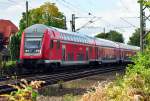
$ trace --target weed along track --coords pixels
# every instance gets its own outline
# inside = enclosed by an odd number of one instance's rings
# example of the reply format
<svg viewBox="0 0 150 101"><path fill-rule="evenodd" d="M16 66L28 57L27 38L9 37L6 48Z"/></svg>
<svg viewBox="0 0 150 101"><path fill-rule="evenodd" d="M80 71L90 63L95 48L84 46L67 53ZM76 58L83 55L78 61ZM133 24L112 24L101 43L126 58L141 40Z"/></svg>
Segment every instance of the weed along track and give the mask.
<svg viewBox="0 0 150 101"><path fill-rule="evenodd" d="M12 87L8 85L20 85L20 83L22 83L21 79L24 79L28 81L26 82L37 81L35 80L44 81L46 82L41 86L48 86L46 85L56 84L60 82L61 81L63 82L73 80L82 78L95 75L109 72L116 71L124 70L125 68L125 66L114 66L112 67L108 66L104 66L106 67L102 67L100 68L96 67L84 69L72 70L65 72L66 71L59 73L57 72L52 74L38 75L32 75L31 77L31 75L24 77L19 77L17 80L17 78L14 80L5 80L0 82L0 94L8 93L15 90L17 90Z"/></svg>

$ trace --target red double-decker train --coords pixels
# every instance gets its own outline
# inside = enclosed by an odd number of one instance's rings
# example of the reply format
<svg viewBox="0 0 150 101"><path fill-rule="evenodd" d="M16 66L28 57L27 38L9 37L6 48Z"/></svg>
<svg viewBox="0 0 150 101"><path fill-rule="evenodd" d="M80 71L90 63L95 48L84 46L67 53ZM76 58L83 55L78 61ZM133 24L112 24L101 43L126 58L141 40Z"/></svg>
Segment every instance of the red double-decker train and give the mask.
<svg viewBox="0 0 150 101"><path fill-rule="evenodd" d="M136 54L137 51L139 51L139 47L128 45L126 45L122 43L117 43L112 41L96 38L91 37L84 35L82 35L78 33L70 32L60 29L52 27L49 27L45 25L39 24L35 24L25 29L25 30L22 35L21 45L20 52L20 64L28 66L32 69L31 65L35 65L33 66L41 69L40 67L44 68L51 69L55 67L65 66L78 65L89 65L104 64L109 63L107 64L114 63L118 63L131 62L131 61L130 57Z"/></svg>

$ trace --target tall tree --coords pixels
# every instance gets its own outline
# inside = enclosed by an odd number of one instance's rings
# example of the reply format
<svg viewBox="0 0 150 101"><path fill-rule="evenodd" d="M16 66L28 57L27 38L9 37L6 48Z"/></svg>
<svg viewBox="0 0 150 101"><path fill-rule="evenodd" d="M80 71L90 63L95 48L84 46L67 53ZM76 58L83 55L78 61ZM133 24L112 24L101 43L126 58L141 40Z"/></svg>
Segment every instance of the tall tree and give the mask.
<svg viewBox="0 0 150 101"><path fill-rule="evenodd" d="M29 21L29 26L35 24L44 24L46 25L55 27L60 28L64 28L65 26L64 16L55 5L54 3L46 2L46 3L42 5L38 8L33 9L29 10L28 14L29 16L28 15ZM23 31L26 27L26 14L24 11L22 14L22 17L19 24L20 30L16 35L11 36L11 40L10 41L9 46L11 57L12 60L16 60L19 56L19 52L20 46L21 35Z"/></svg>
<svg viewBox="0 0 150 101"><path fill-rule="evenodd" d="M140 28L136 29L135 31L129 39L129 40L128 44L131 45L140 46Z"/></svg>
<svg viewBox="0 0 150 101"><path fill-rule="evenodd" d="M111 30L110 32L106 33L101 33L96 35L95 37L100 38L101 38L113 41L118 42L124 43L122 42L124 42L124 38L123 38L122 34L116 31Z"/></svg>
<svg viewBox="0 0 150 101"><path fill-rule="evenodd" d="M29 26L35 24L44 24L50 26L56 27L59 28L63 28L65 27L65 23L64 18L65 17L59 10L54 3L46 2L46 3L42 5L38 8L37 8L30 10L29 11L28 17L29 19ZM19 24L20 30L24 30L26 27L26 14L24 11L22 14L22 17Z"/></svg>

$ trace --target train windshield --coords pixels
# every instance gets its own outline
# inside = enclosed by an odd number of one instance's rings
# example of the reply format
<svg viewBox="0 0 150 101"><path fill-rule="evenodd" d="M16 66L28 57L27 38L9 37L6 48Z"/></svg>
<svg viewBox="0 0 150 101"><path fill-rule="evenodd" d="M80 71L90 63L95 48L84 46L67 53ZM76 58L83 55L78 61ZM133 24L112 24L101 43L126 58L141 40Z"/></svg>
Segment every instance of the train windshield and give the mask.
<svg viewBox="0 0 150 101"><path fill-rule="evenodd" d="M38 39L32 38L26 38L25 41L25 49L40 49L41 47L41 38L36 38Z"/></svg>

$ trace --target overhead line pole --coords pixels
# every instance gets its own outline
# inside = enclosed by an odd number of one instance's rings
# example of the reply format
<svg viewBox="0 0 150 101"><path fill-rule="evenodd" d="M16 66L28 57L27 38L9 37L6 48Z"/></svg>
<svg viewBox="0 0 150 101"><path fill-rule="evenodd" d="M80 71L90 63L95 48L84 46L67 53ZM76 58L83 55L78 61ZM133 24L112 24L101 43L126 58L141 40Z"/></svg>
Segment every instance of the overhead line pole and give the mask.
<svg viewBox="0 0 150 101"><path fill-rule="evenodd" d="M147 31L146 28L146 22L147 20L150 21L149 17L150 19L150 15L148 16L145 15L145 9L148 8L149 8L149 6L145 6L141 0L140 5L140 42L141 52L143 52L144 48L145 43L146 45L146 39L145 41L146 36L150 33L150 31Z"/></svg>
<svg viewBox="0 0 150 101"><path fill-rule="evenodd" d="M144 29L143 22L144 24L143 20L144 22L143 17L143 12L144 14L143 9L143 3L141 1L140 6L140 49L142 53L143 51L144 46L143 42L143 38L144 30L143 32Z"/></svg>
<svg viewBox="0 0 150 101"><path fill-rule="evenodd" d="M66 18L66 16L64 16L64 29L67 29Z"/></svg>
<svg viewBox="0 0 150 101"><path fill-rule="evenodd" d="M72 32L75 32L76 28L75 27L75 14L72 14L72 19L71 24Z"/></svg>
<svg viewBox="0 0 150 101"><path fill-rule="evenodd" d="M28 1L26 1L26 27L30 26L29 25L28 14Z"/></svg>

